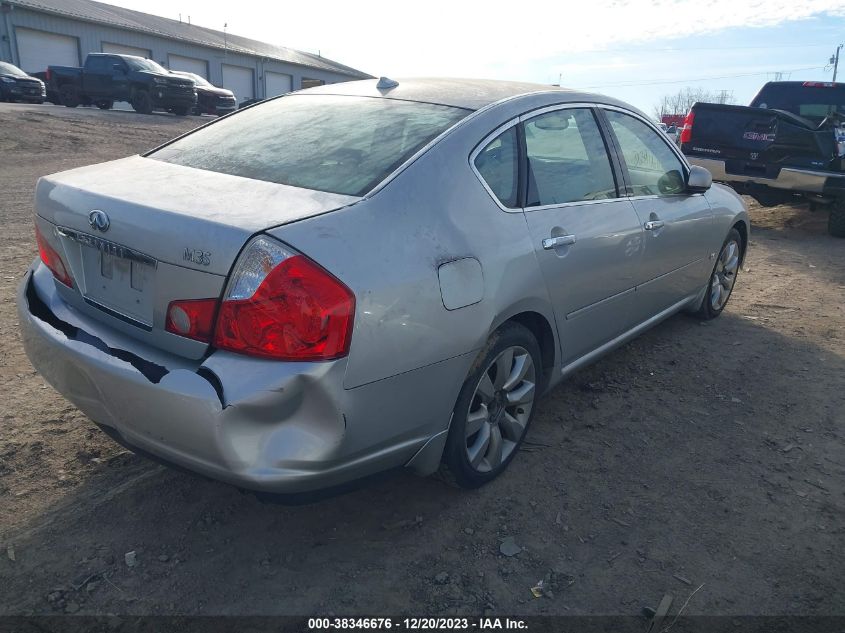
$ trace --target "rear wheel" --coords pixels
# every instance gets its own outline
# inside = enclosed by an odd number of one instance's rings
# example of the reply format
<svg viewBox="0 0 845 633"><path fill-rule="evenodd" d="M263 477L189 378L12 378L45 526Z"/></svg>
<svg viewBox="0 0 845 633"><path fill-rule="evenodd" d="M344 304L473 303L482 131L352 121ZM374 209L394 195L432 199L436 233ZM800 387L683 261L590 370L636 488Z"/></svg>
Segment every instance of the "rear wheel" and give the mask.
<svg viewBox="0 0 845 633"><path fill-rule="evenodd" d="M494 333L480 354L462 388L455 407L443 459L441 473L447 481L465 488L476 488L489 482L502 473L516 454L524 438L535 411L535 402L538 396L537 385L541 384L542 368L539 345L531 332L523 326L515 323L508 323Z"/></svg>
<svg viewBox="0 0 845 633"><path fill-rule="evenodd" d="M177 116L186 116L189 112L189 108L190 107L184 106L173 107L172 112Z"/></svg>
<svg viewBox="0 0 845 633"><path fill-rule="evenodd" d="M80 104L80 100L76 88L71 85L65 85L60 88L59 95L62 104L67 107L72 108L77 108Z"/></svg>
<svg viewBox="0 0 845 633"><path fill-rule="evenodd" d="M152 100L148 91L144 90L137 90L132 94L131 104L134 110L139 113L146 114L152 113Z"/></svg>
<svg viewBox="0 0 845 633"><path fill-rule="evenodd" d="M742 240L738 231L732 228L729 233L718 256L702 303L697 313L699 317L707 320L715 318L721 314L727 303L734 287L739 270L742 257Z"/></svg>
<svg viewBox="0 0 845 633"><path fill-rule="evenodd" d="M836 237L845 238L845 200L839 199L830 205L828 224L828 230L829 234Z"/></svg>

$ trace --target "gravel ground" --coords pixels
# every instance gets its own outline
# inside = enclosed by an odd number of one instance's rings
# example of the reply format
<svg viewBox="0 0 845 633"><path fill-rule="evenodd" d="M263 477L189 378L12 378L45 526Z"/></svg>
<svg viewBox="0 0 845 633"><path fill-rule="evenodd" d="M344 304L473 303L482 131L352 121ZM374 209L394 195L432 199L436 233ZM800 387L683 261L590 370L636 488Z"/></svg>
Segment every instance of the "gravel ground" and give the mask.
<svg viewBox="0 0 845 633"><path fill-rule="evenodd" d="M541 402L525 448L503 478L476 492L464 492L400 472L348 494L301 507L264 503L229 486L161 467L121 449L32 371L17 333L14 291L35 252L30 204L39 175L140 152L201 123L203 119L0 104L0 208L3 246L0 256L0 378L3 389L0 435L0 614L367 614L382 613L637 614L670 592L678 605L703 584L688 604L686 614L845 615L845 453L843 429L845 402L845 242L825 235L825 216L800 207L750 208L754 227L748 259L724 316L704 325L687 316L677 316L571 378ZM537 599L530 590L542 578L550 592Z"/></svg>

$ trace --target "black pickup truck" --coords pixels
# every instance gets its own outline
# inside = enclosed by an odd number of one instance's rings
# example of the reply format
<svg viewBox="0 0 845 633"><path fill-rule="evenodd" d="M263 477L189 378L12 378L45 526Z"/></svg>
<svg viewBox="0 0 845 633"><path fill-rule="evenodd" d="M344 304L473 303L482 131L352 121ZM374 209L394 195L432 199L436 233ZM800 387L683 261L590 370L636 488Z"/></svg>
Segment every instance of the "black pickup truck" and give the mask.
<svg viewBox="0 0 845 633"><path fill-rule="evenodd" d="M155 110L163 110L186 116L195 107L197 96L194 82L188 78L174 75L152 60L126 55L92 53L87 56L83 68L56 66L49 66L46 73L48 93L55 93L63 105L74 108L80 105L95 105L102 109L110 109L115 101L128 101L137 112L147 114Z"/></svg>
<svg viewBox="0 0 845 633"><path fill-rule="evenodd" d="M784 81L766 83L748 107L707 103L695 103L687 116L680 138L681 149L692 163L708 168L715 180L729 185L738 192L749 195L765 206L803 199L809 201L812 208L826 207L830 212L828 226L831 235L845 238L845 83Z"/></svg>

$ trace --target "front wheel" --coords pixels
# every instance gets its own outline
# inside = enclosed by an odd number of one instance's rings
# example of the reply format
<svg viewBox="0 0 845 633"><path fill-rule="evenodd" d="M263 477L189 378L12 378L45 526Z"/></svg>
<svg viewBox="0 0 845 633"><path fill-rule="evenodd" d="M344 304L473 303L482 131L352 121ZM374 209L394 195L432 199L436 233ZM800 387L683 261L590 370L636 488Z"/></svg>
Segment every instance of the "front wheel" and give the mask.
<svg viewBox="0 0 845 633"><path fill-rule="evenodd" d="M464 488L476 488L491 481L504 471L520 447L534 414L539 385L542 380L542 366L539 346L531 331L518 323L507 323L493 334L475 362L461 390L455 407L443 458L441 473L448 481Z"/></svg>
<svg viewBox="0 0 845 633"><path fill-rule="evenodd" d="M189 107L185 106L177 106L172 109L173 114L177 116L186 116L189 112Z"/></svg>
<svg viewBox="0 0 845 633"><path fill-rule="evenodd" d="M840 199L830 205L828 223L828 231L831 236L845 238L845 200Z"/></svg>
<svg viewBox="0 0 845 633"><path fill-rule="evenodd" d="M109 110L113 108L113 100L101 100L94 103L98 108L102 110Z"/></svg>
<svg viewBox="0 0 845 633"><path fill-rule="evenodd" d="M132 97L131 104L134 110L139 113L146 114L152 113L152 100L148 91L144 90L136 90Z"/></svg>
<svg viewBox="0 0 845 633"><path fill-rule="evenodd" d="M733 227L729 232L717 258L703 301L697 312L698 317L707 320L718 317L724 309L732 293L739 271L742 254L742 240L738 231Z"/></svg>

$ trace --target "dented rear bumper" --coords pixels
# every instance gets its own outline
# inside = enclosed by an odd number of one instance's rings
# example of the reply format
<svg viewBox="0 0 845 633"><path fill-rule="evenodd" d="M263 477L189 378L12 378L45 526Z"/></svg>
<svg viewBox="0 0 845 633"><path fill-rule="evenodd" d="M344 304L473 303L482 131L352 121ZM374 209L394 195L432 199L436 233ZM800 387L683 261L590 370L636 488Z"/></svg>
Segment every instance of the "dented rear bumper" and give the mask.
<svg viewBox="0 0 845 633"><path fill-rule="evenodd" d="M407 412L408 399L403 393L412 378L428 380L432 388L441 388L459 376L464 363L444 363L347 391L343 387L346 359L321 363L282 363L218 351L201 360L193 361L153 349L72 309L57 296L54 280L46 268L36 262L19 288L18 309L24 348L34 366L52 386L97 423L114 430L126 444L193 471L243 487L277 493L300 493L334 486L415 460L431 468L432 458L422 459L416 453L434 437L440 437L449 424L446 409L438 417L435 404L423 415Z"/></svg>

